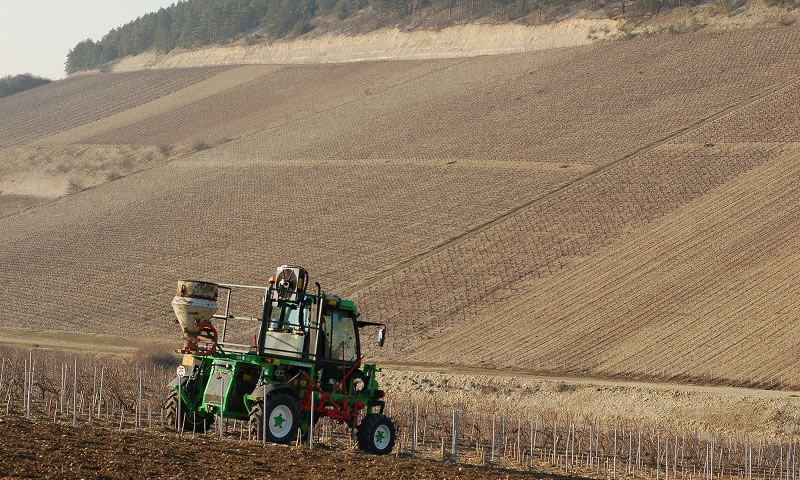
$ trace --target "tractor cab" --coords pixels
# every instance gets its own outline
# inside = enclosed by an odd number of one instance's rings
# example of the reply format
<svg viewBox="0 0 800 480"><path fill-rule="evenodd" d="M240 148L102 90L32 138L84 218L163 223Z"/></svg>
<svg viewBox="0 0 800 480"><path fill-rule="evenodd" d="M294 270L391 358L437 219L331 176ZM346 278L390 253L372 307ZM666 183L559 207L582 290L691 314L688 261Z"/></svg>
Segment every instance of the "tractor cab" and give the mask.
<svg viewBox="0 0 800 480"><path fill-rule="evenodd" d="M258 336L257 347L259 355L274 355L313 360L317 362L351 366L361 358L359 329L369 325L382 327L379 337L380 345L385 334L385 325L377 323L358 321L359 313L354 302L322 292L318 283L316 295L307 293L308 275L304 268L284 265L278 268L277 276L270 279L270 286L266 289L261 328Z"/></svg>
<svg viewBox="0 0 800 480"><path fill-rule="evenodd" d="M316 355L317 360L324 362L332 361L351 365L359 359L361 355L359 332L357 320L358 312L353 302L332 296L326 296L323 301L322 315L319 327L320 329Z"/></svg>

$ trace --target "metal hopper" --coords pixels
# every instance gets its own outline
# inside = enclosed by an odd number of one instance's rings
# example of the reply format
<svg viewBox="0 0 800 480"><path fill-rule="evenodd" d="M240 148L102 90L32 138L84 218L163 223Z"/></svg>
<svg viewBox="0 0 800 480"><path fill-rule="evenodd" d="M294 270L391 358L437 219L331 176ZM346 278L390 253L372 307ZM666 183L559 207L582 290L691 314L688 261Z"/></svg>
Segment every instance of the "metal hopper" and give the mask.
<svg viewBox="0 0 800 480"><path fill-rule="evenodd" d="M184 347L179 353L198 353L198 340L206 341L212 336L211 342L216 344L216 331L209 321L217 311L217 302L218 288L217 284L208 282L185 280L178 281L176 295L172 302L172 306L185 337Z"/></svg>

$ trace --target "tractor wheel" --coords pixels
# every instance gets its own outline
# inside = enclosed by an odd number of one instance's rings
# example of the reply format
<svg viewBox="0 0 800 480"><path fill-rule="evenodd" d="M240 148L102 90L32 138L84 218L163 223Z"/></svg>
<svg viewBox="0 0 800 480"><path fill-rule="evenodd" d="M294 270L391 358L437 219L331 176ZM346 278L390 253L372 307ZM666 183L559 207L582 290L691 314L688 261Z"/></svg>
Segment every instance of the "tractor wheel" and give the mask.
<svg viewBox="0 0 800 480"><path fill-rule="evenodd" d="M379 455L389 454L392 450L395 442L395 427L390 418L382 414L373 413L367 415L362 421L358 428L357 436L359 449L363 451Z"/></svg>
<svg viewBox="0 0 800 480"><path fill-rule="evenodd" d="M263 429L262 420L266 417L266 440L273 443L287 444L295 440L300 423L299 409L296 401L291 396L281 393L277 393L267 398L266 402L260 401L251 409L249 420L250 438L261 440Z"/></svg>
<svg viewBox="0 0 800 480"><path fill-rule="evenodd" d="M168 429L173 430L177 429L178 423L177 419L178 415L178 406L181 401L180 408L181 416L184 417L183 428L183 432L190 432L205 433L206 429L206 425L205 418L197 417L195 412L189 412L187 406L179 399L177 391L171 391L168 395L163 405L165 412L163 419L163 426Z"/></svg>
<svg viewBox="0 0 800 480"><path fill-rule="evenodd" d="M249 414L249 439L261 441L262 432L261 421L263 417L263 403L264 402L260 401L254 405Z"/></svg>

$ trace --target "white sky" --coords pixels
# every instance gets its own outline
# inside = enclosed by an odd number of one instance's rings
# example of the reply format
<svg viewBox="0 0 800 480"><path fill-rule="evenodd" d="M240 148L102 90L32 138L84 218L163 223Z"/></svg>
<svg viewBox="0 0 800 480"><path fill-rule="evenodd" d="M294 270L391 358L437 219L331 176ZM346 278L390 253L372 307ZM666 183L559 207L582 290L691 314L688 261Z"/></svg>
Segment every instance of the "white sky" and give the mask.
<svg viewBox="0 0 800 480"><path fill-rule="evenodd" d="M64 65L68 51L79 42L88 38L98 40L110 30L147 13L152 12L176 2L178 0L0 0L0 76L28 73L53 79L64 78Z"/></svg>

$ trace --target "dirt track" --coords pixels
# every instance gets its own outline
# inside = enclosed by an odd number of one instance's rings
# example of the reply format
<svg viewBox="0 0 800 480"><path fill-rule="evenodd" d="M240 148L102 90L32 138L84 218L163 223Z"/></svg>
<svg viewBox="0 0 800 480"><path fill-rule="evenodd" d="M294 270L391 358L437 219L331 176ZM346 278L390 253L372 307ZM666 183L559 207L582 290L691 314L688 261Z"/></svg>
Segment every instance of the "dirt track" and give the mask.
<svg viewBox="0 0 800 480"><path fill-rule="evenodd" d="M34 423L15 418L0 418L0 478L101 478L116 479L139 478L255 478L353 479L376 478L437 479L462 478L480 479L501 478L568 478L563 476L544 473L526 473L395 457L379 457L346 451L313 450L272 445L184 437L179 439L172 435L163 434L120 432L104 428L85 426L74 427L58 424Z"/></svg>
<svg viewBox="0 0 800 480"><path fill-rule="evenodd" d="M471 376L491 376L499 378L513 378L531 381L567 382L571 384L611 387L629 387L653 390L693 393L703 392L723 396L743 396L774 399L787 399L797 397L796 392L787 384L784 389L779 390L736 387L732 386L651 381L608 377L564 375L553 375L538 372L507 369L502 370L485 368L382 361L372 359L379 362L384 369L391 371L466 375ZM42 331L20 328L0 328L0 345L29 349L39 349L66 352L108 354L118 356L127 356L155 351L172 351L176 344L174 339L138 341L133 341L113 335L95 334L86 334L74 332ZM796 389L800 392L800 385L795 385Z"/></svg>

